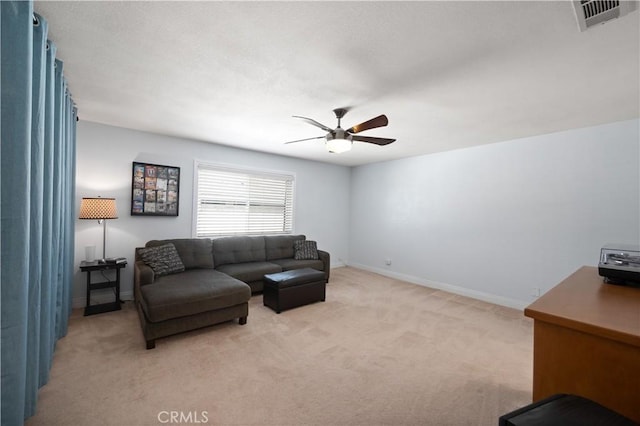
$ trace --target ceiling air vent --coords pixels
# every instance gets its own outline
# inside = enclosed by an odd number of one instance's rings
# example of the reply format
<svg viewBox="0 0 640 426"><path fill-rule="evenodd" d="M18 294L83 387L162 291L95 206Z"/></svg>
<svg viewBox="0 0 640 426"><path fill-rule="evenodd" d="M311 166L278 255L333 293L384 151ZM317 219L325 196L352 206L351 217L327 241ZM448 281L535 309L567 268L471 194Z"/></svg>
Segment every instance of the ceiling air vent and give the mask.
<svg viewBox="0 0 640 426"><path fill-rule="evenodd" d="M578 0L572 2L575 10L577 21L580 31L584 31L590 27L594 26L625 15L630 12L636 9L636 1L602 0Z"/></svg>

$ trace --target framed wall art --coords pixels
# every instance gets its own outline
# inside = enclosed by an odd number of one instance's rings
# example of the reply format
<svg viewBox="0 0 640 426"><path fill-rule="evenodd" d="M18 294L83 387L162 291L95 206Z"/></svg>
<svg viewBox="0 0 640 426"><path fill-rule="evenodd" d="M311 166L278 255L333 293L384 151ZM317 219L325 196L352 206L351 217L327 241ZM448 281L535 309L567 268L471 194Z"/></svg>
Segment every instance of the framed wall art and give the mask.
<svg viewBox="0 0 640 426"><path fill-rule="evenodd" d="M133 162L132 185L131 215L152 216L178 216L179 212L179 200L180 168L176 167L145 163Z"/></svg>

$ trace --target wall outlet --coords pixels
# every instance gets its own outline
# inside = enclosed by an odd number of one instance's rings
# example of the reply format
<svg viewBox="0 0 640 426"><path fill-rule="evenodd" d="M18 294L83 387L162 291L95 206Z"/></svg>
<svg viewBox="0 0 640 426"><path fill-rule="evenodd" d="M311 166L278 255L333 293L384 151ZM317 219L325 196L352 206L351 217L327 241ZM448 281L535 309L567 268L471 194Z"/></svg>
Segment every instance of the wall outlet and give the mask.
<svg viewBox="0 0 640 426"><path fill-rule="evenodd" d="M392 260L390 259L386 259L385 262L386 265L389 266L392 264Z"/></svg>
<svg viewBox="0 0 640 426"><path fill-rule="evenodd" d="M535 287L531 289L531 294L529 295L533 298L537 298L540 297L541 293L541 289L536 287Z"/></svg>

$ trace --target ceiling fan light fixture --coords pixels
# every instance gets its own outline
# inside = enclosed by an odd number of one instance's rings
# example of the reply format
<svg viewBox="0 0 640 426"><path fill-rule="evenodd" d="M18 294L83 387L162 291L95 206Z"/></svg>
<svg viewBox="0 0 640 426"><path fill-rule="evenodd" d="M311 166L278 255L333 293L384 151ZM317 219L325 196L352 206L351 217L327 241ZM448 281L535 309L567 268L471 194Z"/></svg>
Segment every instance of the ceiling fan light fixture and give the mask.
<svg viewBox="0 0 640 426"><path fill-rule="evenodd" d="M307 117L299 116L293 116L306 122L327 132L324 137L322 136L302 139L286 142L284 143L287 144L305 141L315 139L325 139L325 148L331 153L343 153L351 150L353 141L362 142L382 146L395 142L395 139L383 138L369 136L353 135L353 134L376 128L383 127L388 125L388 118L383 114L344 130L340 125L340 121L348 109L344 108L339 108L334 110L335 115L338 120L338 125L334 130L327 126Z"/></svg>
<svg viewBox="0 0 640 426"><path fill-rule="evenodd" d="M332 153L343 153L351 150L352 146L352 140L350 135L346 138L331 138L327 137L326 146L327 150Z"/></svg>

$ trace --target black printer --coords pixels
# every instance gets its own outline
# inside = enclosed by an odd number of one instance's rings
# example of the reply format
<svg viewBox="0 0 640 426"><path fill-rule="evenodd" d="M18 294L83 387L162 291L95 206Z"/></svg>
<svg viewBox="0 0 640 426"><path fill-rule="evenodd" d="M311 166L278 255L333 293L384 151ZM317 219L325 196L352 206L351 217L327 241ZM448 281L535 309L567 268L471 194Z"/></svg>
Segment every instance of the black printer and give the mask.
<svg viewBox="0 0 640 426"><path fill-rule="evenodd" d="M608 244L601 248L600 261L598 267L599 275L605 277L605 281L613 284L634 285L640 285L640 245L618 244Z"/></svg>

